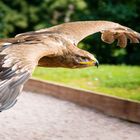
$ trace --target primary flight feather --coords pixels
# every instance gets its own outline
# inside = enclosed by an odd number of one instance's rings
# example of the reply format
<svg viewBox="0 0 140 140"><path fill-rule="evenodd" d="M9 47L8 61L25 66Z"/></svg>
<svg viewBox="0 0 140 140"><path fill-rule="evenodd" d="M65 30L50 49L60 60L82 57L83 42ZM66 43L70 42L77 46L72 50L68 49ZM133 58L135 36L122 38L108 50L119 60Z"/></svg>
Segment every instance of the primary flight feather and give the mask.
<svg viewBox="0 0 140 140"><path fill-rule="evenodd" d="M98 62L95 57L91 54L85 51L78 48L77 45L81 40L88 36L97 32L101 32L101 38L104 42L108 43L112 43L116 40L118 41L117 45L121 47L126 47L128 38L131 43L139 43L140 38L140 34L127 27L120 25L120 24L108 21L81 21L75 22L66 23L55 26L49 28L36 31L19 34L14 38L0 39L0 111L6 110L13 106L16 102L18 96L22 90L24 84L30 77L36 66L49 67L58 67L75 68L79 68L97 65L98 67Z"/></svg>

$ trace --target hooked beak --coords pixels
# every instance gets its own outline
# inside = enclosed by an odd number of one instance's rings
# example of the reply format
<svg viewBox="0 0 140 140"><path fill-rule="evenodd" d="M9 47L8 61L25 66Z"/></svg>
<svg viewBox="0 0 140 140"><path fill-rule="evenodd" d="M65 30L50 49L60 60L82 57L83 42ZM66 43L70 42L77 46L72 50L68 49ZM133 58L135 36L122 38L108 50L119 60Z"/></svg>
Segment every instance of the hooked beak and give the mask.
<svg viewBox="0 0 140 140"><path fill-rule="evenodd" d="M99 64L98 60L97 62L96 60L95 65L98 69Z"/></svg>

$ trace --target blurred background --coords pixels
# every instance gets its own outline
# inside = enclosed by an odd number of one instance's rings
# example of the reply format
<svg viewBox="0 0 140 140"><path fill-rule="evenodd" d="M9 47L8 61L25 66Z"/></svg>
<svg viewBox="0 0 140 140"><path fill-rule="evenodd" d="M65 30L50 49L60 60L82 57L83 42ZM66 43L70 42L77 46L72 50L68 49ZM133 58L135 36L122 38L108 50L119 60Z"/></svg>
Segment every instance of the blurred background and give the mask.
<svg viewBox="0 0 140 140"><path fill-rule="evenodd" d="M83 20L109 20L120 23L140 32L140 28L139 24L140 18L140 10L139 6L140 4L140 0L111 0L29 0L13 0L15 1L7 0L0 0L0 37L11 37L19 33L48 27L65 22ZM118 49L115 43L111 46L100 41L100 34L94 35L96 36L91 36L84 40L79 46L91 52L96 54L100 62L104 63L119 64L123 63L136 65L140 64L140 47L136 47L139 45L133 44L129 45L126 49Z"/></svg>
<svg viewBox="0 0 140 140"><path fill-rule="evenodd" d="M88 0L12 0L0 0L0 38L12 37L17 34L23 32L45 28L58 24L66 22L74 21L95 20L108 20L118 22L123 25L125 25L139 32L140 32L140 28L139 24L140 20L140 0ZM59 70L46 70L40 68L35 71L34 76L37 77L58 82L66 83L72 86L76 86L92 90L104 92L134 99L140 100L140 95L137 93L140 93L140 44L130 44L124 49L117 47L115 42L111 45L101 42L100 36L99 32L93 36L90 36L83 40L79 45L79 47L88 51L92 53L96 56L100 63L105 64L119 64L119 66L115 66L103 65L98 71L91 68L82 70L67 70L63 69Z"/></svg>

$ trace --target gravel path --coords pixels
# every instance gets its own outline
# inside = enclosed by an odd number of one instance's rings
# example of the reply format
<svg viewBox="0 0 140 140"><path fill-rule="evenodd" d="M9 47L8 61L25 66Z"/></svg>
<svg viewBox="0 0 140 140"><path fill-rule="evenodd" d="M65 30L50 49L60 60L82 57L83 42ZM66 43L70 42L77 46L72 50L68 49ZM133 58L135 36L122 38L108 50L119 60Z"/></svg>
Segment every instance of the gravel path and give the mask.
<svg viewBox="0 0 140 140"><path fill-rule="evenodd" d="M27 93L23 93L16 105L12 109L5 111L0 114L0 140L140 140L140 125L128 122L118 119L107 116L95 110L82 107L66 101L62 101L54 98L39 94Z"/></svg>

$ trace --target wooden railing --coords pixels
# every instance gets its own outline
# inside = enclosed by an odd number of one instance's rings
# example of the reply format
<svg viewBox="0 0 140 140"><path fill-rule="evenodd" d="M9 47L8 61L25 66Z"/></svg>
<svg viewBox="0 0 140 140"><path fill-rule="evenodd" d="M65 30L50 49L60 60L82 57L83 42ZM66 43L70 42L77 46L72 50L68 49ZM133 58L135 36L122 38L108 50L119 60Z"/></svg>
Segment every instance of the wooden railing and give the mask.
<svg viewBox="0 0 140 140"><path fill-rule="evenodd" d="M25 86L24 89L25 90L48 95L53 96L60 99L65 100L67 100L83 106L84 106L97 109L108 115L116 117L130 121L140 123L140 103L131 100L127 100L111 96L103 94L85 90L81 89L77 89L59 84L53 83L47 81L43 81L34 79L30 79Z"/></svg>

